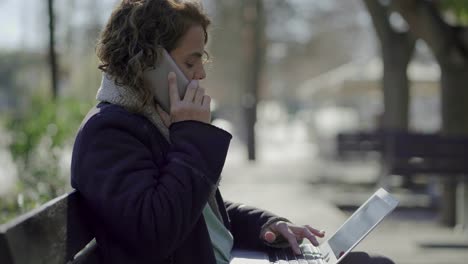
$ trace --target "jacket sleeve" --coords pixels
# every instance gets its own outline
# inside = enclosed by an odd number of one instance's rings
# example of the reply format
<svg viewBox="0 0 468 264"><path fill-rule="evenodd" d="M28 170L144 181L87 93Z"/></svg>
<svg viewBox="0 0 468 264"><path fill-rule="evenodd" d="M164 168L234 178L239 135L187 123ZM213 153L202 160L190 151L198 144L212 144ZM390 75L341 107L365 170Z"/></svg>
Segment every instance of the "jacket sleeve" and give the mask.
<svg viewBox="0 0 468 264"><path fill-rule="evenodd" d="M163 166L158 167L152 153L141 135L141 121L129 115L121 114L117 116L96 116L89 120L78 135L72 165L72 179L92 211L107 230L124 247L139 256L156 262L167 258L186 238L199 218L210 194L216 187L224 162L231 137L229 133L210 125L194 121L175 122L170 128L171 140L172 144Z"/></svg>
<svg viewBox="0 0 468 264"><path fill-rule="evenodd" d="M263 230L269 225L277 221L285 221L290 222L288 219L279 217L268 211L238 203L234 203L229 201L225 201L225 205L231 222L231 229L234 239L234 248L241 248L255 250L260 250L265 249L266 246L274 246L275 244L269 244L260 237Z"/></svg>

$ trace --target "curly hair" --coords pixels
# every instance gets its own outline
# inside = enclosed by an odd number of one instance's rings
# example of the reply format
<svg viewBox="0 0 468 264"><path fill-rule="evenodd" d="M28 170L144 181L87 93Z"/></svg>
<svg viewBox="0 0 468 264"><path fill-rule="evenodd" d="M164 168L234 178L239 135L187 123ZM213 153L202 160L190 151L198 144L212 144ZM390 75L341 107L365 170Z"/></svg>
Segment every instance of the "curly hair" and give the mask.
<svg viewBox="0 0 468 264"><path fill-rule="evenodd" d="M207 28L210 24L210 20L203 12L200 4L193 2L182 2L174 0L122 0L114 10L103 31L100 36L96 51L101 63L98 68L113 78L116 84L136 90L141 97L144 107L152 98L152 91L144 85L143 72L148 69L153 67L159 56L158 48L162 47L170 52L178 46L181 39L192 26L202 26L205 34L205 44L208 40Z"/></svg>

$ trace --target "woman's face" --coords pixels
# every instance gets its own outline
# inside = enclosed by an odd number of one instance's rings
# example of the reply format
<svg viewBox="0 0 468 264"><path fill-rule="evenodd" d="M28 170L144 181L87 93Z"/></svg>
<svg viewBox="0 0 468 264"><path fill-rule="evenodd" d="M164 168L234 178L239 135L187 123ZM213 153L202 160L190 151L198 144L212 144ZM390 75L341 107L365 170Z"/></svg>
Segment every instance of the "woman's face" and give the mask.
<svg viewBox="0 0 468 264"><path fill-rule="evenodd" d="M200 26L192 26L182 38L177 48L176 48L170 52L171 56L182 71L189 80L201 80L205 78L206 74L204 68L204 61L203 61L205 42L205 36L203 28Z"/></svg>

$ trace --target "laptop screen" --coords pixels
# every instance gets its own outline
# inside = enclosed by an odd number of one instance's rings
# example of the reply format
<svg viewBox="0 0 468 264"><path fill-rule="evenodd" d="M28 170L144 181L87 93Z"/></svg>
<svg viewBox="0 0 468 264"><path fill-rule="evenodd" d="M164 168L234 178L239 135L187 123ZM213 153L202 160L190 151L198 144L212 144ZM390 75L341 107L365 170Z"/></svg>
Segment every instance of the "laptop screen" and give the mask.
<svg viewBox="0 0 468 264"><path fill-rule="evenodd" d="M357 210L343 225L328 241L329 245L336 257L338 259L354 246L358 242L375 226L390 212L395 208L375 194L370 199Z"/></svg>

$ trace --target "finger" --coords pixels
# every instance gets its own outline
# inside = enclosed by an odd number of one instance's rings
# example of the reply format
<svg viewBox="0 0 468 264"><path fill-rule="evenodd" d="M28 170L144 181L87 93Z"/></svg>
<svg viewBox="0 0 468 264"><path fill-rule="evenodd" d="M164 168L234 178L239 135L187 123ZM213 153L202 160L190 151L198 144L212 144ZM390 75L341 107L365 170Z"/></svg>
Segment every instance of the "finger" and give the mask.
<svg viewBox="0 0 468 264"><path fill-rule="evenodd" d="M301 251L298 244L296 235L293 235L295 234L291 232L293 231L289 231L288 235L286 237L290 245L293 250L297 255L301 254Z"/></svg>
<svg viewBox="0 0 468 264"><path fill-rule="evenodd" d="M264 237L265 241L267 241L269 243L273 243L276 239L276 235L275 233L271 231L267 231L266 233L265 231Z"/></svg>
<svg viewBox="0 0 468 264"><path fill-rule="evenodd" d="M317 239L315 235L305 226L290 226L290 229L298 236L302 239L303 238L307 238L314 246L318 246L319 244Z"/></svg>
<svg viewBox="0 0 468 264"><path fill-rule="evenodd" d="M198 82L195 80L193 80L188 84L185 95L184 96L183 101L188 102L193 102L195 97L195 95L197 91L198 86Z"/></svg>
<svg viewBox="0 0 468 264"><path fill-rule="evenodd" d="M171 105L172 106L176 104L176 103L180 101L180 97L178 89L177 84L176 76L174 72L170 72L168 76L169 90L169 94Z"/></svg>
<svg viewBox="0 0 468 264"><path fill-rule="evenodd" d="M293 251L297 254L301 254L301 251L298 244L296 235L293 232L288 226L284 225L280 225L279 227L278 225L278 232L280 232L288 241Z"/></svg>
<svg viewBox="0 0 468 264"><path fill-rule="evenodd" d="M319 246L319 243L315 236L306 228L304 228L303 235L305 237L315 246Z"/></svg>
<svg viewBox="0 0 468 264"><path fill-rule="evenodd" d="M306 225L305 227L313 234L319 237L323 238L325 235L325 231L321 230L321 231L317 229L310 227L312 226Z"/></svg>
<svg viewBox="0 0 468 264"><path fill-rule="evenodd" d="M211 101L211 97L207 95L204 95L203 98L202 105L205 109L206 108L210 109Z"/></svg>
<svg viewBox="0 0 468 264"><path fill-rule="evenodd" d="M202 105L203 99L203 98L205 95L205 89L201 87L198 87L195 97L194 102L197 105Z"/></svg>

